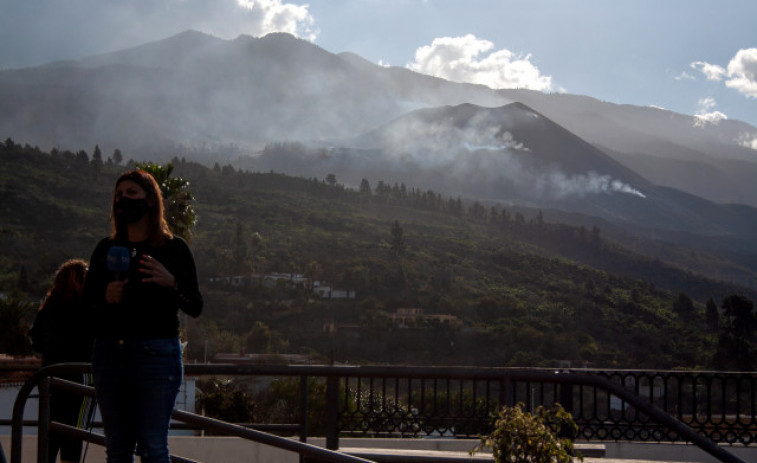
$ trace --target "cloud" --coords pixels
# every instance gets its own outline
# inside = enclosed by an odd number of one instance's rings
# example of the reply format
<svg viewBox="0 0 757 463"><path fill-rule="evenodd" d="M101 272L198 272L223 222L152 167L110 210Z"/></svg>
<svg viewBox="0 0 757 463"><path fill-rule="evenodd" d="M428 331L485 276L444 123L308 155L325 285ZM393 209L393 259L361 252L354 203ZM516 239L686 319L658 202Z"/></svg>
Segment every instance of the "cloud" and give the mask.
<svg viewBox="0 0 757 463"><path fill-rule="evenodd" d="M408 69L453 81L486 85L492 88L523 88L542 91L553 91L552 78L541 74L538 68L530 62L531 55L518 55L506 49L496 50L484 55L495 47L492 42L477 38L471 34L460 37L443 37L434 39L432 44L418 48L415 54L415 62L408 64Z"/></svg>
<svg viewBox="0 0 757 463"><path fill-rule="evenodd" d="M709 80L721 81L725 75L727 71L722 66L716 65L701 61L697 61L690 64L691 68L699 71Z"/></svg>
<svg viewBox="0 0 757 463"><path fill-rule="evenodd" d="M702 127L708 124L716 125L723 120L727 120L728 118L725 114L719 111L709 111L717 105L715 98L707 97L698 100L698 105L699 109L695 115L695 119L694 126L698 127Z"/></svg>
<svg viewBox="0 0 757 463"><path fill-rule="evenodd" d="M280 0L237 0L237 4L248 11L251 15L252 23L255 27L257 35L264 35L271 32L286 32L310 40L315 40L317 33L312 27L314 21L308 10L308 5L299 5L284 3Z"/></svg>
<svg viewBox="0 0 757 463"><path fill-rule="evenodd" d="M110 52L166 38L188 30L197 30L224 39L233 39L242 34L260 36L273 32L287 32L312 42L318 34L308 5L299 5L283 0L133 0L126 1L74 0L63 2L56 0L36 0L32 2L4 2L0 23L0 67L30 66L60 59L79 59L89 55Z"/></svg>
<svg viewBox="0 0 757 463"><path fill-rule="evenodd" d="M729 63L727 68L728 78L726 82L727 87L735 89L748 97L757 98L757 48L752 48L748 49L743 49L739 50Z"/></svg>
<svg viewBox="0 0 757 463"><path fill-rule="evenodd" d="M737 140L740 146L741 146L755 150L757 150L757 133L742 133Z"/></svg>
<svg viewBox="0 0 757 463"><path fill-rule="evenodd" d="M740 49L730 61L726 69L722 66L701 61L691 62L691 69L699 70L708 80L721 81L725 80L725 86L732 88L749 98L757 98L757 48L750 48L748 49ZM687 74L683 73L682 77Z"/></svg>

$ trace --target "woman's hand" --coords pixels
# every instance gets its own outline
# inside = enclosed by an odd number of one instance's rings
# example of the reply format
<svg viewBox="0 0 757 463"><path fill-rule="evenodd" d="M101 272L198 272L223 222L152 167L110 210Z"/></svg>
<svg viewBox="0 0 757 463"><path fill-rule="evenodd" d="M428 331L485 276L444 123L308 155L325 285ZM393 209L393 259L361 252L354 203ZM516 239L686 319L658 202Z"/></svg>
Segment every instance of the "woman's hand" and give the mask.
<svg viewBox="0 0 757 463"><path fill-rule="evenodd" d="M109 282L106 288L105 297L106 302L110 304L117 304L121 302L123 298L124 287L128 280L129 279L121 280L113 281Z"/></svg>
<svg viewBox="0 0 757 463"><path fill-rule="evenodd" d="M146 277L142 279L142 282L150 283L154 283L160 286L175 288L176 286L176 279L159 261L148 255L144 255L140 261L141 266L140 271Z"/></svg>

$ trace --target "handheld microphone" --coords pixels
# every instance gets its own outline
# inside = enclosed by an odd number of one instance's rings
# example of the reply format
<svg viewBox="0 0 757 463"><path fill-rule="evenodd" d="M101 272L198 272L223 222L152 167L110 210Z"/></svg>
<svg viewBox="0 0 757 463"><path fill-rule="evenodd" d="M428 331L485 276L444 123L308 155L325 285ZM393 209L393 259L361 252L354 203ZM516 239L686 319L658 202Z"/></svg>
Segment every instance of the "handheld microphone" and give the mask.
<svg viewBox="0 0 757 463"><path fill-rule="evenodd" d="M109 249L107 257L107 268L116 274L116 280L121 281L129 268L130 262L129 250L125 247L121 246L114 246Z"/></svg>

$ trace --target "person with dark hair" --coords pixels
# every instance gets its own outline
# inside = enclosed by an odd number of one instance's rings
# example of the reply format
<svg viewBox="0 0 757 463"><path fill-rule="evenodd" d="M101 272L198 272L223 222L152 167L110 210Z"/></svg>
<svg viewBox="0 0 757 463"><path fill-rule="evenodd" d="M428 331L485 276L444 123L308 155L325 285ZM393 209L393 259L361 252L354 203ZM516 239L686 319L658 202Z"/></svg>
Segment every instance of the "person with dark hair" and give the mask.
<svg viewBox="0 0 757 463"><path fill-rule="evenodd" d="M92 359L96 395L104 425L108 463L133 462L135 449L142 462L169 463L167 438L171 415L181 383L183 371L178 312L182 311L193 317L199 316L203 307L193 256L185 240L171 233L164 217L162 194L156 181L147 171L135 170L122 174L116 181L111 207L112 234L98 243L92 255L85 287L85 297L93 313L95 341ZM123 270L107 263L115 255L128 261Z"/></svg>
<svg viewBox="0 0 757 463"><path fill-rule="evenodd" d="M87 262L80 259L72 259L63 263L56 272L53 283L39 308L29 333L33 348L42 355L42 366L70 362L90 362L93 340L89 317L82 300L83 290L88 267ZM82 395L61 390L53 390L51 394L50 411L50 418L55 421L81 428L89 427L93 402ZM82 440L55 433L49 435L48 462L55 463L59 451L61 463L73 463L79 461L82 453ZM91 384L89 375L66 375L64 379L86 384Z"/></svg>

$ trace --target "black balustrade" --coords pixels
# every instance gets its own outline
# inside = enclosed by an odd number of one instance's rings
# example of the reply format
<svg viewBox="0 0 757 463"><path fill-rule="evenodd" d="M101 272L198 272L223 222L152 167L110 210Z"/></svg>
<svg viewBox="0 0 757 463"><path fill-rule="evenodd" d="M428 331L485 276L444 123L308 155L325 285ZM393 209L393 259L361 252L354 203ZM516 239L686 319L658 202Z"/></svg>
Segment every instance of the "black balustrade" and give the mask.
<svg viewBox="0 0 757 463"><path fill-rule="evenodd" d="M185 367L187 376L243 377L272 378L299 377L301 388L297 413L301 423L268 423L299 431L301 442L306 442L308 435L308 403L325 401L326 447L337 451L340 437L430 437L475 438L490 431L494 417L503 405L522 404L527 411L560 403L571 413L579 429L578 441L612 441L692 442L724 462L741 462L717 444L754 445L757 441L757 373L718 372L704 371L572 370L447 367L403 367L289 366L192 365ZM325 387L317 388L325 397L309 397L308 381L322 381ZM21 436L16 427L23 417L23 406L20 414L14 407L14 439ZM54 366L54 374L62 374L66 366ZM78 365L78 369L89 369L88 365Z"/></svg>

